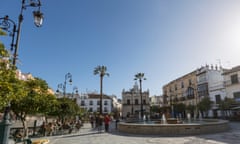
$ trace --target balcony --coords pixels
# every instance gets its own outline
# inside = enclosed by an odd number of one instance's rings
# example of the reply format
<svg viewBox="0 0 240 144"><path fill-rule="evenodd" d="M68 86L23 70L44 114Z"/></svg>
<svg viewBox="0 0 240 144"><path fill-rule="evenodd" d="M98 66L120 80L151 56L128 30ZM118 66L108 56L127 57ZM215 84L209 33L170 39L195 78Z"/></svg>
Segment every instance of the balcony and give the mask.
<svg viewBox="0 0 240 144"><path fill-rule="evenodd" d="M240 84L240 78L239 78L234 81L230 80L224 81L224 85L225 87L233 85Z"/></svg>

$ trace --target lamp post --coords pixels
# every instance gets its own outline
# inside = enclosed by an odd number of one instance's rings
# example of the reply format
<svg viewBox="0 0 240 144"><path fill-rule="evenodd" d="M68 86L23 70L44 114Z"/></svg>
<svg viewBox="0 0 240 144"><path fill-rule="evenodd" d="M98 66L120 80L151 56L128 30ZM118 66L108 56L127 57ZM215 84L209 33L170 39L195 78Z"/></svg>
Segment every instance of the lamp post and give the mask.
<svg viewBox="0 0 240 144"><path fill-rule="evenodd" d="M40 0L27 0L28 3L26 3L26 0L22 0L20 13L18 18L18 22L17 26L16 23L12 20L11 20L7 14L4 18L0 18L0 28L6 31L7 32L9 32L9 34L12 38L11 45L11 51L15 51L13 53L13 60L12 62L15 67L16 63L16 62L18 54L17 55L19 43L20 37L21 27L23 20L23 11L27 9L27 7L33 7L37 8L37 11L33 11L34 20L34 24L38 27L39 27L42 25L43 21L43 13L40 12L41 3ZM16 41L15 39L16 36ZM13 30L10 30L11 29Z"/></svg>
<svg viewBox="0 0 240 144"><path fill-rule="evenodd" d="M73 87L72 98L73 99L74 98L74 94L78 95L78 89L75 85L75 87Z"/></svg>
<svg viewBox="0 0 240 144"><path fill-rule="evenodd" d="M11 42L11 46L10 50L13 51L15 46L15 34L17 30L15 29L17 29L16 24L13 20L9 19L9 16L8 15L4 16L6 17L0 18L0 28L5 31L9 33L9 36L13 37L12 38Z"/></svg>
<svg viewBox="0 0 240 144"><path fill-rule="evenodd" d="M140 95L141 101L140 99L141 103L140 109L141 113L141 118L143 121L143 107L142 94L142 81L147 79L144 77L144 73L138 73L135 75L135 79L133 80L138 80L140 84Z"/></svg>
<svg viewBox="0 0 240 144"><path fill-rule="evenodd" d="M26 4L26 0L22 0L20 13L18 19L18 24L17 24L12 20L11 20L7 14L4 18L0 18L0 28L5 31L9 33L9 37L10 35L12 38L11 42L11 46L10 50L13 51L13 58L12 63L14 67L16 66L16 62L18 54L17 55L20 37L21 27L23 20L23 11L27 9L27 7L36 7L38 8L37 11L33 11L34 21L35 25L39 28L42 24L43 20L43 15L40 11L41 4L40 0L28 0ZM1 135L0 139L0 143L3 144L8 144L8 140L10 128L11 123L10 123L9 119L10 106L10 102L9 104L5 109L3 120L0 124L0 135Z"/></svg>
<svg viewBox="0 0 240 144"><path fill-rule="evenodd" d="M65 79L63 84L58 84L58 88L56 91L57 93L61 91L59 89L62 89L63 91L63 95L65 99L66 95L66 88L67 80L70 80L67 82L69 82L71 86L72 82L72 77L71 73L67 73L65 76Z"/></svg>

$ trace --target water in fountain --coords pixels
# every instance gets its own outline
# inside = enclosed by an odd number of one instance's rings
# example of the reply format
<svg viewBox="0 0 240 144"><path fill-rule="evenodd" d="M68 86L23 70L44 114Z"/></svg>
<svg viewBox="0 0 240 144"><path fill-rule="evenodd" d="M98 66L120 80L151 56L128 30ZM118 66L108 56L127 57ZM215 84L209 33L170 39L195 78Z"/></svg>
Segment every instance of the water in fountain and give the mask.
<svg viewBox="0 0 240 144"><path fill-rule="evenodd" d="M187 117L188 123L191 123L191 114L189 113L187 113Z"/></svg>
<svg viewBox="0 0 240 144"><path fill-rule="evenodd" d="M166 119L165 114L162 114L161 124L162 123L163 124L167 124L167 120Z"/></svg>
<svg viewBox="0 0 240 144"><path fill-rule="evenodd" d="M146 119L146 115L143 115L143 121L147 120Z"/></svg>
<svg viewBox="0 0 240 144"><path fill-rule="evenodd" d="M202 121L202 114L199 110L199 120Z"/></svg>

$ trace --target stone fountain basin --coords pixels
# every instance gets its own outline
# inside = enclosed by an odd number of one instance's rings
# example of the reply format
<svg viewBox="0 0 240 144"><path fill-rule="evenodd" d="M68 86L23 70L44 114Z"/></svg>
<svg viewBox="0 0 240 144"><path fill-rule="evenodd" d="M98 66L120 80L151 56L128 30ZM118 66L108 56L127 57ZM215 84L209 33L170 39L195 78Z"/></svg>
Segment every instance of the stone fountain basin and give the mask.
<svg viewBox="0 0 240 144"><path fill-rule="evenodd" d="M118 124L118 128L120 132L135 134L154 135L166 135L170 136L181 135L193 135L206 134L223 132L229 130L229 121L225 120L211 119L203 119L203 120L190 123L173 124L169 124L149 123L133 123L121 122Z"/></svg>

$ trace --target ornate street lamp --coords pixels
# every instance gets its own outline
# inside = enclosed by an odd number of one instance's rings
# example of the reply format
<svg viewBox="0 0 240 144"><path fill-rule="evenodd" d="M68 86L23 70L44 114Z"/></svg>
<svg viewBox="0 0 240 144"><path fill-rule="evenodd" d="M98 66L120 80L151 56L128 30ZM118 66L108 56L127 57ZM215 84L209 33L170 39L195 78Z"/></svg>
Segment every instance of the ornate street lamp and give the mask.
<svg viewBox="0 0 240 144"><path fill-rule="evenodd" d="M144 73L137 73L135 76L134 80L138 80L140 84L140 93L141 101L140 99L141 103L141 107L140 109L141 113L141 118L143 121L143 107L142 94L142 81L147 79L144 77Z"/></svg>
<svg viewBox="0 0 240 144"><path fill-rule="evenodd" d="M66 95L66 89L67 79L70 85L72 84L72 77L71 73L67 73L65 76L65 79L63 84L58 84L58 89L56 91L58 93L61 91L59 89L62 89L63 91L63 95L65 99Z"/></svg>
<svg viewBox="0 0 240 144"><path fill-rule="evenodd" d="M9 16L8 15L4 16L6 17L0 18L0 28L5 31L9 33L9 36L13 37L12 38L11 42L11 46L10 50L13 51L15 46L15 33L17 32L16 28L17 30L16 24L13 20L9 19Z"/></svg>
<svg viewBox="0 0 240 144"><path fill-rule="evenodd" d="M78 89L75 85L75 87L73 87L72 98L73 100L74 98L74 94L78 95ZM77 101L77 96L76 99Z"/></svg>
<svg viewBox="0 0 240 144"><path fill-rule="evenodd" d="M0 19L0 28L7 32L9 32L9 34L12 38L11 45L11 51L15 51L13 53L13 64L15 67L18 54L17 55L19 43L20 37L21 27L23 20L23 11L27 9L27 7L36 7L38 8L37 11L33 11L34 20L34 24L38 27L42 26L43 20L43 14L40 10L41 4L40 0L27 0L27 3L26 0L22 0L20 13L18 19L18 24L16 25L17 24L6 15L5 17L1 18ZM15 35L16 37L16 42L15 39ZM16 36L15 34L16 32Z"/></svg>

